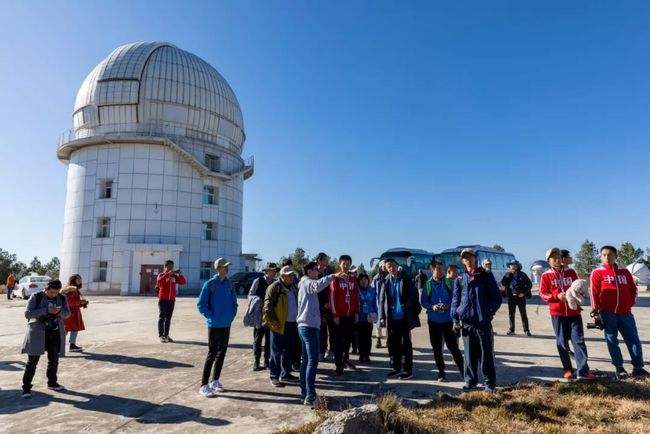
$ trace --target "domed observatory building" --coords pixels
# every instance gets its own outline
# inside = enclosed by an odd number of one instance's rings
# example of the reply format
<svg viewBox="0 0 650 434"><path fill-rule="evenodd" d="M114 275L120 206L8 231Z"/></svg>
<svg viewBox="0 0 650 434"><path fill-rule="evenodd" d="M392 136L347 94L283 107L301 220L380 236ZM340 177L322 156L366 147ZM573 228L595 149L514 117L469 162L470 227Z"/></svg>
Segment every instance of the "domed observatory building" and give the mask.
<svg viewBox="0 0 650 434"><path fill-rule="evenodd" d="M223 257L232 263L232 272L243 269L243 258L241 254L243 181L252 176L254 168L252 157L247 160L241 158L245 136L241 110L234 92L219 72L198 57L168 43L152 42L127 44L116 49L90 72L78 91L73 114L73 129L61 138L57 151L58 159L68 165L68 172L61 261L61 278L77 273L81 275L88 290L99 293L144 294L155 292L155 278L165 260L172 259L189 280L182 290L189 292L196 291L211 274L211 265L215 258Z"/></svg>

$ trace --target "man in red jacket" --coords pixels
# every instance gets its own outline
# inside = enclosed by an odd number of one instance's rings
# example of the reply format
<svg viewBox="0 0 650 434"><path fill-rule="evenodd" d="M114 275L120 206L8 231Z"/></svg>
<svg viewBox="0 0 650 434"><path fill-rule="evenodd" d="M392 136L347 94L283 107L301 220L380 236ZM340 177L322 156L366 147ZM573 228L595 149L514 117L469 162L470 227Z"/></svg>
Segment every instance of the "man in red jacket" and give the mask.
<svg viewBox="0 0 650 434"><path fill-rule="evenodd" d="M159 338L162 343L173 342L169 335L170 326L176 298L177 290L176 286L186 284L186 279L179 270L174 271L174 262L171 260L166 260L164 267L164 271L157 276L157 281L156 285L158 289L159 304L159 315L158 328Z"/></svg>
<svg viewBox="0 0 650 434"><path fill-rule="evenodd" d="M334 351L336 371L335 375L341 375L345 366L355 370L354 366L349 360L349 351L353 335L355 322L359 307L358 288L357 280L350 271L352 261L350 255L340 255L339 262L341 273L331 282L329 290L329 303L332 314L334 327L333 329L335 346Z"/></svg>
<svg viewBox="0 0 650 434"><path fill-rule="evenodd" d="M567 341L572 340L577 368L577 375L579 379L592 380L596 377L591 373L587 362L588 358L580 307L574 310L570 308L566 300L565 292L578 277L575 271L564 266L562 262L560 248L551 248L546 253L546 258L552 268L542 274L539 291L540 298L548 303L556 339L556 344L564 371L563 377L568 380L574 378L573 370Z"/></svg>
<svg viewBox="0 0 650 434"><path fill-rule="evenodd" d="M631 308L636 304L637 288L631 274L626 268L621 268L616 264L617 252L615 247L607 245L600 249L602 265L591 273L592 315L596 322L601 321L604 328L605 337L609 353L616 370L617 379L628 374L623 367L623 359L618 341L618 333L620 332L628 349L632 362L633 367L632 376L644 376L649 374L644 368L642 349L634 317L631 312Z"/></svg>

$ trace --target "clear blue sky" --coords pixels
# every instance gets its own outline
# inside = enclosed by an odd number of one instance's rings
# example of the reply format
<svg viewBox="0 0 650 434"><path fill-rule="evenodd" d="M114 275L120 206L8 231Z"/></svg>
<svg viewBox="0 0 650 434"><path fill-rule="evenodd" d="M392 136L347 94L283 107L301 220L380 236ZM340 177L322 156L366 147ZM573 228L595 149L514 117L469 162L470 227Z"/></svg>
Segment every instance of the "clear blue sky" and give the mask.
<svg viewBox="0 0 650 434"><path fill-rule="evenodd" d="M524 261L539 258L552 244L576 250L584 239L617 244L628 240L642 247L650 246L650 146L650 10L647 3L617 2L511 2L155 2L4 2L0 4L0 158L2 163L0 247L28 260L35 255L48 259L59 252L65 195L66 169L55 157L56 136L69 127L75 94L86 74L117 45L140 40L166 40L203 58L219 70L234 88L243 110L247 135L245 155L255 154L256 175L245 184L244 250L272 260L300 245L311 255L323 250L333 255L348 253L365 263L386 248L402 245L438 250L464 243L501 244Z"/></svg>

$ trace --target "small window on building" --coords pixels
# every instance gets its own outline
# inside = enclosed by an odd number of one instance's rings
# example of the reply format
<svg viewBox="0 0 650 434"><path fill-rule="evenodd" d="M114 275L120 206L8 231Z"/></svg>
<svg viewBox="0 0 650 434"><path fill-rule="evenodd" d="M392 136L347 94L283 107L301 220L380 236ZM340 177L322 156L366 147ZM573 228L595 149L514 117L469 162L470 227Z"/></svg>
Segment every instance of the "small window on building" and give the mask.
<svg viewBox="0 0 650 434"><path fill-rule="evenodd" d="M98 282L106 282L107 280L108 261L98 261L97 266L95 277L95 281Z"/></svg>
<svg viewBox="0 0 650 434"><path fill-rule="evenodd" d="M219 172L220 170L220 158L217 156L210 154L205 154L205 166L210 170L214 172Z"/></svg>
<svg viewBox="0 0 650 434"><path fill-rule="evenodd" d="M111 179L106 179L101 181L100 186L100 198L103 199L109 199L113 197L113 180Z"/></svg>
<svg viewBox="0 0 650 434"><path fill-rule="evenodd" d="M98 219L97 228L97 238L109 238L110 236L110 227L111 219L106 217L103 217Z"/></svg>
<svg viewBox="0 0 650 434"><path fill-rule="evenodd" d="M205 185L203 189L203 204L208 205L214 205L218 204L218 190L217 188L213 186Z"/></svg>
<svg viewBox="0 0 650 434"><path fill-rule="evenodd" d="M200 273L200 280L204 280L202 281L209 280L212 276L212 263L210 262L201 262Z"/></svg>
<svg viewBox="0 0 650 434"><path fill-rule="evenodd" d="M204 240L216 240L216 224L212 222L203 222L203 236Z"/></svg>

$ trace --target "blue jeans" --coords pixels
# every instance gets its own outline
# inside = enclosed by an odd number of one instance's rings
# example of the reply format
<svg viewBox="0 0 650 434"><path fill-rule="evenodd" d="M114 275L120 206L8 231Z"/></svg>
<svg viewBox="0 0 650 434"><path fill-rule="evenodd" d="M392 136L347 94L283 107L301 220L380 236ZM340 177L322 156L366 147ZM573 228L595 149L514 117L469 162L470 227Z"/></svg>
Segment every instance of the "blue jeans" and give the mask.
<svg viewBox="0 0 650 434"><path fill-rule="evenodd" d="M600 315L604 326L604 333L609 353L612 360L612 364L616 367L623 367L623 358L619 347L618 334L620 332L627 347L631 358L633 367L639 369L644 367L642 349L634 317L632 314L622 315L604 311L600 311Z"/></svg>
<svg viewBox="0 0 650 434"><path fill-rule="evenodd" d="M573 370L567 341L572 340L574 351L578 374L580 376L584 375L589 372L589 367L587 361L588 356L585 342L582 318L580 315L566 317L558 316L551 316L552 322L556 337L556 343L561 362L564 370Z"/></svg>
<svg viewBox="0 0 650 434"><path fill-rule="evenodd" d="M298 327L298 333L300 337L302 345L302 352L300 370L300 380L301 394L302 398L311 401L316 400L315 383L316 373L319 360L320 340L320 332L318 328L308 327Z"/></svg>
<svg viewBox="0 0 650 434"><path fill-rule="evenodd" d="M269 367L271 380L285 377L292 372L292 361L294 350L294 345L297 335L297 322L285 322L284 335L271 331L271 353Z"/></svg>

